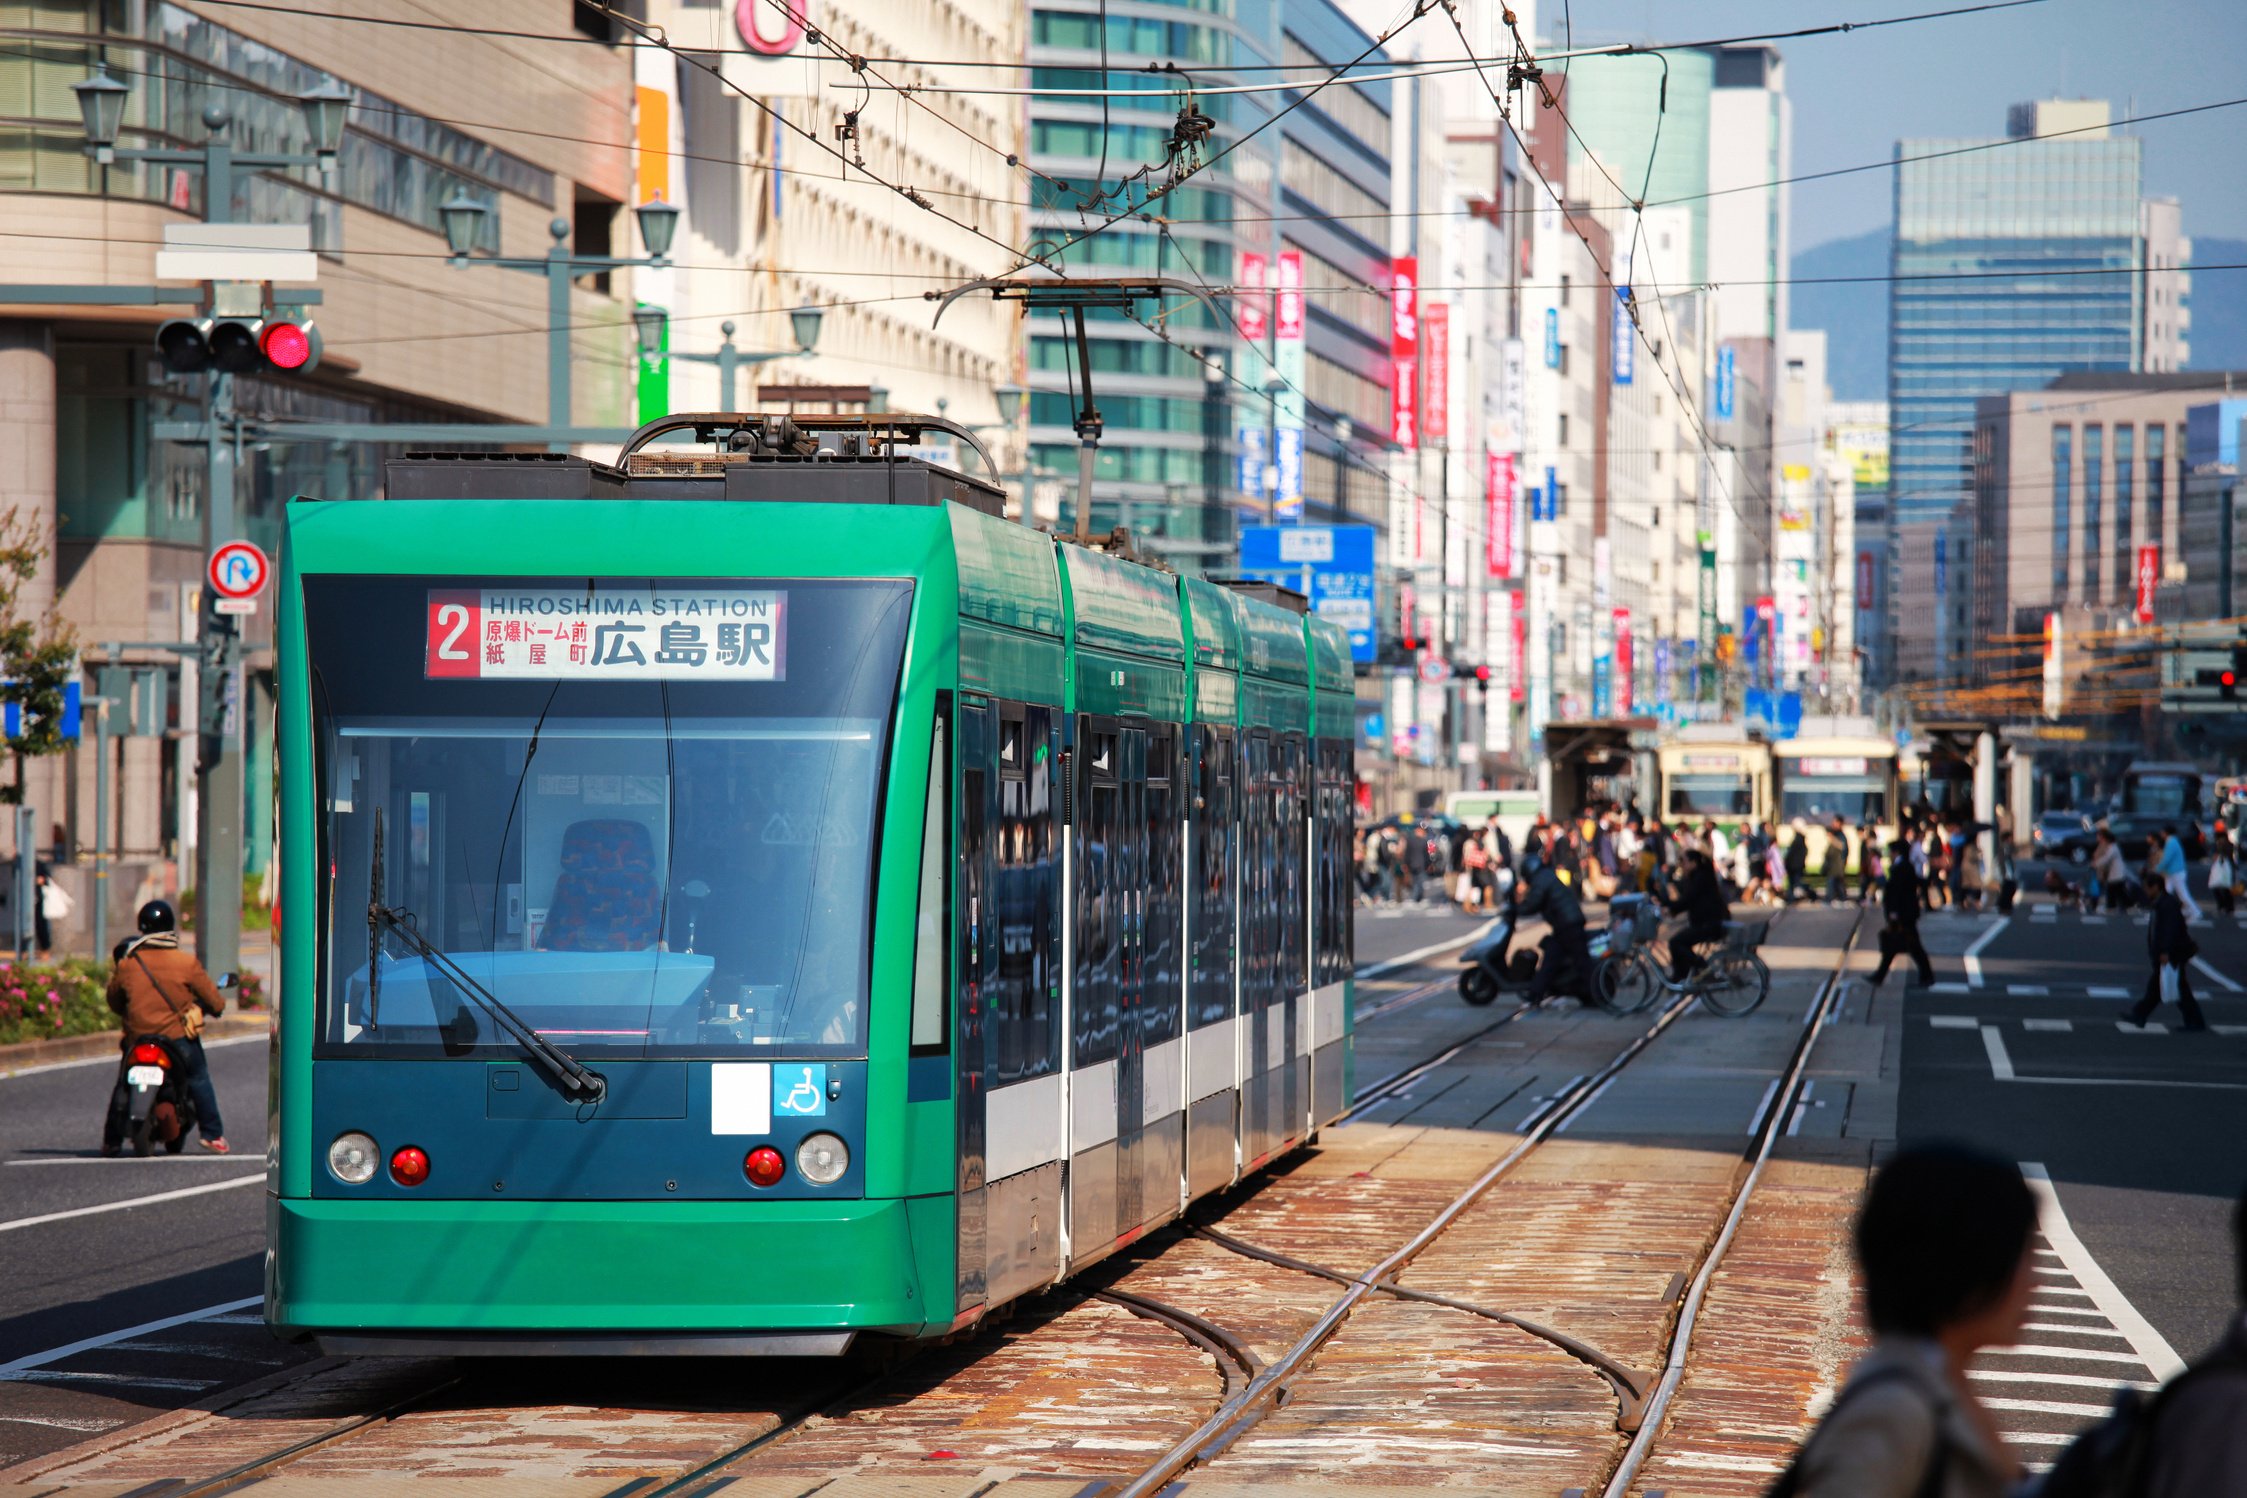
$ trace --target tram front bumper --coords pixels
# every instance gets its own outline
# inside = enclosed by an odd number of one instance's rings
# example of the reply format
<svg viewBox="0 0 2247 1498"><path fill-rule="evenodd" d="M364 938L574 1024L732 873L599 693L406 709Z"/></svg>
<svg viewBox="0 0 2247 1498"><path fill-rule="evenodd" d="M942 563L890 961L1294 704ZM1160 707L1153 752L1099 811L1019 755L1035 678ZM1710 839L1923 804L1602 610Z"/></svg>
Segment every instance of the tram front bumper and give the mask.
<svg viewBox="0 0 2247 1498"><path fill-rule="evenodd" d="M918 1263L915 1250L950 1246L949 1199L754 1202L364 1201L268 1197L266 1319L285 1338L317 1337L337 1351L393 1352L476 1351L613 1351L840 1352L859 1331L915 1336L950 1318L947 1295L932 1309L923 1286L924 1269L940 1287L950 1281L950 1264Z"/></svg>

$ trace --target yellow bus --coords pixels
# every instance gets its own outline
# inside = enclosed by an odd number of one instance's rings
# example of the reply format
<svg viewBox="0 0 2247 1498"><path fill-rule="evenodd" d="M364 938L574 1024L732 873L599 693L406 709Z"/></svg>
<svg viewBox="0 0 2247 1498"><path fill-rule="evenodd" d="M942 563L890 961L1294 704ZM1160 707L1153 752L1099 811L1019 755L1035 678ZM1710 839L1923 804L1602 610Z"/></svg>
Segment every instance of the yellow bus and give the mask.
<svg viewBox="0 0 2247 1498"><path fill-rule="evenodd" d="M1838 815L1847 823L1852 837L1848 869L1855 874L1862 854L1861 827L1870 827L1882 847L1896 836L1900 806L1899 755L1894 741L1875 734L1844 733L1797 737L1773 745L1780 822L1785 826L1800 818L1808 825L1808 866L1814 870L1822 867L1830 822Z"/></svg>

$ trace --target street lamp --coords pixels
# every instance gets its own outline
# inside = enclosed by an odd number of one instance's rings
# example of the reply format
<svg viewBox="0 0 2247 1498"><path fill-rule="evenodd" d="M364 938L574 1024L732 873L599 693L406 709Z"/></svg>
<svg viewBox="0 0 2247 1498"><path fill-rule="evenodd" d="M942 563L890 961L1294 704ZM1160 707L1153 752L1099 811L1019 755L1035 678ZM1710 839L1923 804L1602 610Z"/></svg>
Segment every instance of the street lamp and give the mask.
<svg viewBox="0 0 2247 1498"><path fill-rule="evenodd" d="M681 209L655 196L634 210L643 243L651 259L659 266L668 259L681 215Z"/></svg>
<svg viewBox="0 0 2247 1498"><path fill-rule="evenodd" d="M873 385L869 389L866 409L869 415L887 414L890 392L885 386Z"/></svg>
<svg viewBox="0 0 2247 1498"><path fill-rule="evenodd" d="M1022 411L1026 393L1023 387L1008 382L996 388L995 403L1001 426L1010 429L1014 427Z"/></svg>
<svg viewBox="0 0 2247 1498"><path fill-rule="evenodd" d="M795 350L761 351L742 351L731 342L737 326L730 319L721 323L722 344L714 353L673 352L670 357L684 361L716 365L720 374L720 408L729 412L735 410L736 372L741 366L761 364L787 358L811 356L820 331L822 316L818 308L799 308L790 313L791 326L798 345Z"/></svg>
<svg viewBox="0 0 2247 1498"><path fill-rule="evenodd" d="M634 324L640 351L643 356L652 359L662 355L668 320L666 309L651 305L640 305L635 307L631 315Z"/></svg>
<svg viewBox="0 0 2247 1498"><path fill-rule="evenodd" d="M81 110L84 132L98 164L109 165L115 160L114 149L130 88L103 69L72 86Z"/></svg>
<svg viewBox="0 0 2247 1498"><path fill-rule="evenodd" d="M201 116L210 136L199 150L120 148L116 145L130 88L103 68L71 87L79 101L87 153L103 167L120 162L203 168L205 178L206 222L228 222L237 172L311 166L325 173L333 171L352 95L333 79L297 98L316 150L312 153L236 151L225 137L232 119L224 109L207 105Z"/></svg>
<svg viewBox="0 0 2247 1498"><path fill-rule="evenodd" d="M549 425L555 429L571 426L571 286L578 277L618 269L666 265L681 210L657 197L635 209L641 237L650 254L639 258L574 253L565 245L573 230L570 220L556 216L547 227L553 243L545 256L536 259L499 256L477 259L472 263L545 276L548 287L548 387ZM491 207L461 191L439 205L439 217L454 267L466 266L483 235ZM636 310L633 318L646 349L647 330ZM556 451L566 451L567 443L558 440L549 445Z"/></svg>

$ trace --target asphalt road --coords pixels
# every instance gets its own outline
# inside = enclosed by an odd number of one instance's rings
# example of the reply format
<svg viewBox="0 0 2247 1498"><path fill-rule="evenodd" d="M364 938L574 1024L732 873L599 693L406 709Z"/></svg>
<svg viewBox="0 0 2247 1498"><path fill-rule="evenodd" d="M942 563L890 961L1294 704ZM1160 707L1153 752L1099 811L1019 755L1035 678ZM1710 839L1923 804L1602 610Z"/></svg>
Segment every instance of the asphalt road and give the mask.
<svg viewBox="0 0 2247 1498"><path fill-rule="evenodd" d="M2150 969L2143 926L2126 914L2087 918L2035 900L2008 918L1931 915L1921 927L1938 971L1936 988L1910 992L1903 1035L1899 1131L1902 1138L1963 1137L2049 1170L2062 1208L2097 1264L2180 1356L2190 1359L2216 1340L2238 1307L2229 1220L2247 1172L2247 990L2247 924L2216 916L2194 932L2203 954L2191 977L2214 1032L2182 1034L2174 1007L2158 1014L2144 1032L2119 1026L2116 1013L2142 992Z"/></svg>

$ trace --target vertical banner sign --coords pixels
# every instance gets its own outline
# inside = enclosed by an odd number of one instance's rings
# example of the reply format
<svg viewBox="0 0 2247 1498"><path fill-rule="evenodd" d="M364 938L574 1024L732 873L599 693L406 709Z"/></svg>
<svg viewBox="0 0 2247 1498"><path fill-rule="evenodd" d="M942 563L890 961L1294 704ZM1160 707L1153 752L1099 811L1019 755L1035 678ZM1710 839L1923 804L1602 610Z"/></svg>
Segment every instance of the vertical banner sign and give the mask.
<svg viewBox="0 0 2247 1498"><path fill-rule="evenodd" d="M1558 369L1560 362L1560 339L1559 316L1557 308L1547 308L1544 315L1544 363L1547 368Z"/></svg>
<svg viewBox="0 0 2247 1498"><path fill-rule="evenodd" d="M1525 591L1518 587L1509 592L1511 618L1510 644L1509 685L1511 700L1517 704L1526 698L1527 604Z"/></svg>
<svg viewBox="0 0 2247 1498"><path fill-rule="evenodd" d="M1672 645L1667 636L1655 639L1653 650L1653 666L1655 699L1661 708L1666 709L1672 700L1671 672L1672 668Z"/></svg>
<svg viewBox="0 0 2247 1498"><path fill-rule="evenodd" d="M1277 449L1273 460L1279 470L1275 518L1298 524L1304 517L1304 445L1305 411L1303 390L1307 372L1303 263L1300 251L1286 250L1277 257L1276 352L1277 373L1285 386L1278 398L1276 427Z"/></svg>
<svg viewBox="0 0 2247 1498"><path fill-rule="evenodd" d="M1624 606L1613 609L1614 698L1616 715L1630 717L1634 710L1634 657L1631 627L1631 611Z"/></svg>
<svg viewBox="0 0 2247 1498"><path fill-rule="evenodd" d="M1238 488L1249 499L1260 503L1265 495L1264 469L1268 459L1266 448L1266 430L1263 422L1241 424L1237 433L1240 454Z"/></svg>
<svg viewBox="0 0 2247 1498"><path fill-rule="evenodd" d="M1557 468L1547 465L1544 474L1544 481L1541 488L1532 492L1531 511L1531 521L1555 521L1558 517L1557 488Z"/></svg>
<svg viewBox="0 0 2247 1498"><path fill-rule="evenodd" d="M2151 624L2155 617L2155 601L2160 572L2160 549L2157 543L2138 547L2135 572L2136 586L2135 617L2138 623Z"/></svg>
<svg viewBox="0 0 2247 1498"><path fill-rule="evenodd" d="M1449 380L1450 376L1450 312L1447 304L1435 303L1425 307L1422 321L1425 344L1426 390L1421 426L1422 436L1435 441L1448 441L1450 434Z"/></svg>
<svg viewBox="0 0 2247 1498"><path fill-rule="evenodd" d="M1244 252L1239 257L1238 285L1242 288L1235 301L1238 327L1242 338L1251 343L1262 343L1269 334L1269 259L1264 253Z"/></svg>
<svg viewBox="0 0 2247 1498"><path fill-rule="evenodd" d="M1526 349L1521 339L1508 339L1502 344L1500 366L1499 420L1504 425L1496 437L1496 446L1517 452L1523 445L1527 431Z"/></svg>
<svg viewBox="0 0 2247 1498"><path fill-rule="evenodd" d="M1408 256L1394 259L1392 269L1391 441L1400 448L1413 449L1419 447L1418 370L1419 322L1417 258Z"/></svg>
<svg viewBox="0 0 2247 1498"><path fill-rule="evenodd" d="M1736 369L1734 349L1729 345L1719 348L1717 357L1713 406L1716 420L1731 420L1734 416L1736 388Z"/></svg>
<svg viewBox="0 0 2247 1498"><path fill-rule="evenodd" d="M1510 579L1514 576L1513 553L1516 472L1514 455L1492 451L1486 455L1486 532L1487 576L1496 579Z"/></svg>
<svg viewBox="0 0 2247 1498"><path fill-rule="evenodd" d="M1634 381L1635 329L1630 316L1628 287L1619 287L1616 292L1617 302L1611 313L1611 357L1612 383L1617 386L1630 386Z"/></svg>
<svg viewBox="0 0 2247 1498"><path fill-rule="evenodd" d="M2047 718L2058 718L2064 710L2063 631L2061 615L2049 611L2044 617L2043 633L2042 712Z"/></svg>

